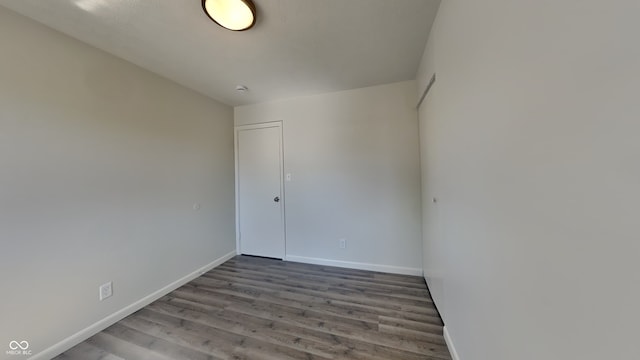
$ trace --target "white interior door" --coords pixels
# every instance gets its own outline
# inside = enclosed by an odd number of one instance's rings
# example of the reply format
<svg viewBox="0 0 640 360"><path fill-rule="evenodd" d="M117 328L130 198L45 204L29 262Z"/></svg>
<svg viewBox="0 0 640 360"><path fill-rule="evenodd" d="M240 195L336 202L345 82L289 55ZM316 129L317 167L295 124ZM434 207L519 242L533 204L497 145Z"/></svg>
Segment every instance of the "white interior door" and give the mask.
<svg viewBox="0 0 640 360"><path fill-rule="evenodd" d="M270 257L283 259L285 255L285 246L282 183L282 132L280 123L252 126L245 126L236 128L237 174L237 204L239 249L242 254Z"/></svg>

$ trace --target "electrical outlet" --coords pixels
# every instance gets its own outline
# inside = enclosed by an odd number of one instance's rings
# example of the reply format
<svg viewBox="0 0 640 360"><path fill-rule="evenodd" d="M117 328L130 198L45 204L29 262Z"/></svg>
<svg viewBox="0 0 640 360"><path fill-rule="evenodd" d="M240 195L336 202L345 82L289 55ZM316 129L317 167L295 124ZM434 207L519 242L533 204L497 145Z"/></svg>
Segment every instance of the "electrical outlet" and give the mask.
<svg viewBox="0 0 640 360"><path fill-rule="evenodd" d="M339 242L339 246L341 249L345 249L346 247L346 239L340 239Z"/></svg>
<svg viewBox="0 0 640 360"><path fill-rule="evenodd" d="M99 287L99 297L100 301L104 301L103 300L112 296L112 282L109 282L104 284Z"/></svg>

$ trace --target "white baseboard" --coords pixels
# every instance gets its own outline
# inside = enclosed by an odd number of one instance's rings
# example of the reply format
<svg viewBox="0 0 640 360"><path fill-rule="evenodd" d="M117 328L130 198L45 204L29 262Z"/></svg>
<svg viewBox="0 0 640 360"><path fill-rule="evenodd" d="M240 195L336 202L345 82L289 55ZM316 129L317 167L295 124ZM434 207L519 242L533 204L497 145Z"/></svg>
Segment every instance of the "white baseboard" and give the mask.
<svg viewBox="0 0 640 360"><path fill-rule="evenodd" d="M305 257L292 255L286 255L284 260L294 262L298 262L311 264L331 266L355 269L381 272L399 274L405 275L422 276L423 270L420 268L399 267L395 266L374 264L354 262L343 261L326 259Z"/></svg>
<svg viewBox="0 0 640 360"><path fill-rule="evenodd" d="M443 335L448 348L452 357L452 360L460 360L460 357L459 357L451 338L447 328L448 327L444 326L443 331Z"/></svg>
<svg viewBox="0 0 640 360"><path fill-rule="evenodd" d="M230 259L237 255L235 250L227 254L183 277L129 305L65 339L58 343L29 358L31 360L48 360L60 354L119 321L185 284L200 276L206 272L220 265Z"/></svg>

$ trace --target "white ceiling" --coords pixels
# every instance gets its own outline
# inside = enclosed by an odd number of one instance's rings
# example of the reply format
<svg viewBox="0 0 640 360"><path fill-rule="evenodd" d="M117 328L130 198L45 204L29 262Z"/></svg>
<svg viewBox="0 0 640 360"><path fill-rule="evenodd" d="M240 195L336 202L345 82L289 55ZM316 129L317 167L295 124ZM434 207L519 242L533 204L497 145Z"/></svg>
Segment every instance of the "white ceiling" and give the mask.
<svg viewBox="0 0 640 360"><path fill-rule="evenodd" d="M46 25L232 106L362 87L414 79L440 0L254 0L258 14L256 26L245 32L231 32L216 25L203 13L200 0L0 0L0 4ZM249 92L239 93L234 88L240 84L248 86Z"/></svg>

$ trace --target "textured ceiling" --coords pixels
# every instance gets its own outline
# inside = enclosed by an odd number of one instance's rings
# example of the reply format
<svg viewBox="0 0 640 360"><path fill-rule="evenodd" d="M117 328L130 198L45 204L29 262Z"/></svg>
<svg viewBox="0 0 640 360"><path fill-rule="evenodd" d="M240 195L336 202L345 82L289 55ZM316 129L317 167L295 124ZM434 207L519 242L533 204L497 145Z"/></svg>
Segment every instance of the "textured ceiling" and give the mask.
<svg viewBox="0 0 640 360"><path fill-rule="evenodd" d="M46 25L232 106L362 87L414 79L440 0L254 0L259 15L255 28L245 32L233 32L220 28L203 13L200 0L0 0L0 4ZM244 94L234 90L240 83L251 89Z"/></svg>

